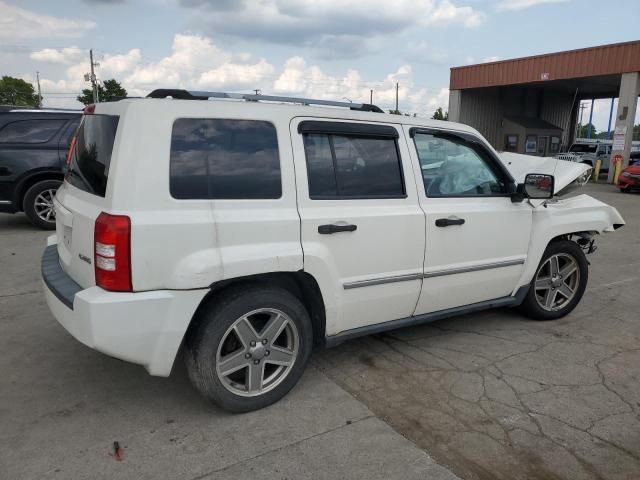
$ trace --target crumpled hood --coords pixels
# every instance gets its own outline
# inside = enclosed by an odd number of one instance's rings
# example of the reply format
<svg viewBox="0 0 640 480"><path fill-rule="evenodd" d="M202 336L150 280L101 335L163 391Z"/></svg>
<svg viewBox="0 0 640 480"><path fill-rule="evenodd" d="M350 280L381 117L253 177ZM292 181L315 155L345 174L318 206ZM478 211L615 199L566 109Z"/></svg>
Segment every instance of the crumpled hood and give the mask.
<svg viewBox="0 0 640 480"><path fill-rule="evenodd" d="M505 166L509 171L517 183L523 183L525 178L526 174L533 173L549 174L554 176L555 180L554 189L554 195L563 189L572 182L592 168L586 164L579 163L547 157L542 157L512 153L510 152L503 152L499 154Z"/></svg>

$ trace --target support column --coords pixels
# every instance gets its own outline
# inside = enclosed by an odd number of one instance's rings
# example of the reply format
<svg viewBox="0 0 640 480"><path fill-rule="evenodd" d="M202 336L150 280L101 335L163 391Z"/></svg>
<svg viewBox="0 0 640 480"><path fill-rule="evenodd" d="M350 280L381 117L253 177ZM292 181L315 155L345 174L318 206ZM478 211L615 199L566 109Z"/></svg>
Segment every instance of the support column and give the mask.
<svg viewBox="0 0 640 480"><path fill-rule="evenodd" d="M461 90L450 90L449 98L448 115L448 120L455 122L460 122L461 98Z"/></svg>
<svg viewBox="0 0 640 480"><path fill-rule="evenodd" d="M608 173L608 182L612 183L614 175L614 168L613 159L615 155L623 155L623 164L622 168L628 166L632 142L634 121L636 113L636 109L640 92L640 72L622 74L621 84L613 137L613 148L610 167Z"/></svg>

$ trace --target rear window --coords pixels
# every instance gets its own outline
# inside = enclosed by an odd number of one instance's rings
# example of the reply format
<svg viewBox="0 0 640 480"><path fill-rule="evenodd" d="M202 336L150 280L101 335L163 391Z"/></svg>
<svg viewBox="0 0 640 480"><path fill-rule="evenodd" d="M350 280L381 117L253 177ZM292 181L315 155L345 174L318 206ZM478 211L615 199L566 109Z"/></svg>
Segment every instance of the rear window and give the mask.
<svg viewBox="0 0 640 480"><path fill-rule="evenodd" d="M110 115L85 115L82 120L75 136L72 140L72 146L66 178L67 182L89 193L103 197L105 195L111 158L119 117Z"/></svg>
<svg viewBox="0 0 640 480"><path fill-rule="evenodd" d="M39 119L37 120L24 120L16 121L6 124L0 131L0 143L24 143L28 144L45 143L51 140L54 136L67 121L66 119Z"/></svg>
<svg viewBox="0 0 640 480"><path fill-rule="evenodd" d="M176 119L173 126L170 159L170 192L175 199L275 199L281 197L281 180L276 129L272 123L265 121L218 119Z"/></svg>

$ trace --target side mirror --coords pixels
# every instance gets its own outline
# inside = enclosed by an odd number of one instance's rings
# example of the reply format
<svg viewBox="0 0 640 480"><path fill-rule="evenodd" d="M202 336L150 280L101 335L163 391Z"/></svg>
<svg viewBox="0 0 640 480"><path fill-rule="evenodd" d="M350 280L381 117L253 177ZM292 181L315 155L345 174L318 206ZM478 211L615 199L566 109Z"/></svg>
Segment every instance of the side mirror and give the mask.
<svg viewBox="0 0 640 480"><path fill-rule="evenodd" d="M526 174L523 190L524 188L524 194L530 199L549 199L553 197L554 191L554 176L545 174Z"/></svg>

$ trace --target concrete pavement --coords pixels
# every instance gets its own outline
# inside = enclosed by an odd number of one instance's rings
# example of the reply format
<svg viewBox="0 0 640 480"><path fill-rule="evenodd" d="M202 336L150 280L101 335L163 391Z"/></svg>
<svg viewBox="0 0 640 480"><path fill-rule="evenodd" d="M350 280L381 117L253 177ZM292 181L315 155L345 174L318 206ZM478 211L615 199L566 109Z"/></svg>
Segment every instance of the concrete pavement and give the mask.
<svg viewBox="0 0 640 480"><path fill-rule="evenodd" d="M180 360L170 378L151 377L140 367L105 356L82 345L71 337L50 315L41 291L39 275L40 256L49 233L35 230L22 215L0 215L0 479L216 479L220 478L327 479L389 478L455 480L456 476L433 461L427 454L375 416L368 408L312 366L299 385L284 400L269 408L243 415L230 415L205 403L190 385ZM124 449L124 459L118 462L112 455L114 440Z"/></svg>
<svg viewBox="0 0 640 480"><path fill-rule="evenodd" d="M640 476L640 194L622 194L609 185L588 185L582 191L618 208L628 224L614 233L599 236L596 242L600 249L588 258L591 263L588 291L571 315L551 323L527 320L510 310L487 311L362 339L316 355L316 366L364 403L377 415L464 479L614 479L637 480Z"/></svg>
<svg viewBox="0 0 640 480"><path fill-rule="evenodd" d="M640 225L640 195L622 195L607 185L588 186L585 191L618 208L629 224L618 232L598 238L599 251L588 258L592 263L588 292L573 314L556 322L532 322L508 310L489 311L361 339L314 355L311 367L295 391L272 407L245 415L229 415L204 403L191 387L179 362L169 379L151 377L140 367L112 359L84 347L67 334L49 314L39 287L39 261L47 233L34 230L23 216L0 215L0 479L153 478L290 478L399 478L456 479L493 479L640 479ZM116 461L111 454L114 440L124 448L124 461Z"/></svg>

